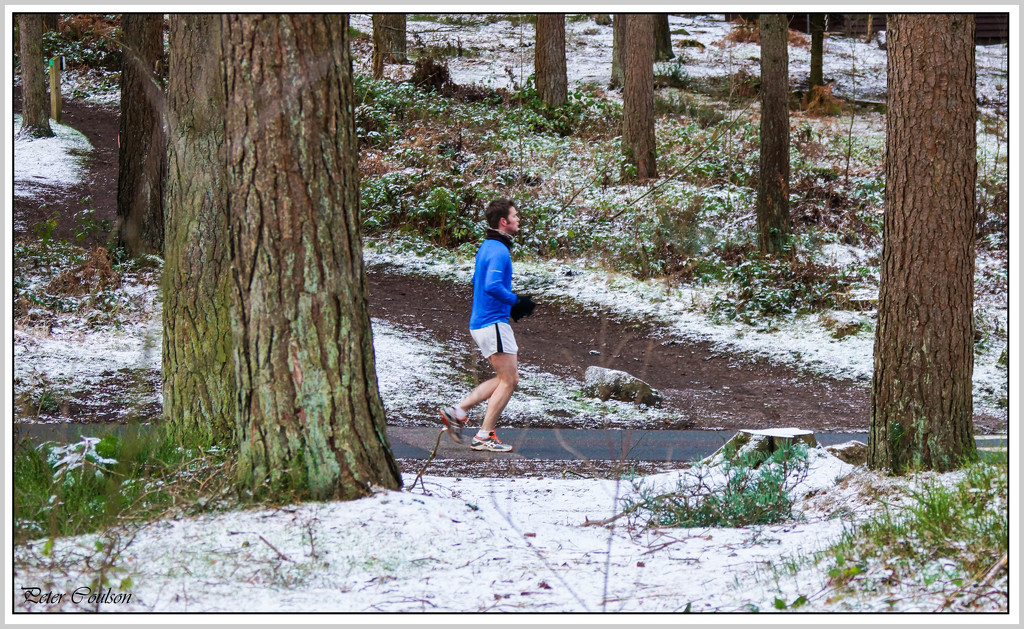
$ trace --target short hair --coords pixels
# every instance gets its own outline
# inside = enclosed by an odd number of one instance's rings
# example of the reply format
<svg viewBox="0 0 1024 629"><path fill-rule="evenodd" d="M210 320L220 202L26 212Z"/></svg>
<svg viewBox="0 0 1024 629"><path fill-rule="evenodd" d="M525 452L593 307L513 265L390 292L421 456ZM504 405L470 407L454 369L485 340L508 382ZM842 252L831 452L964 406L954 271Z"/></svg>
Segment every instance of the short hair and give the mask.
<svg viewBox="0 0 1024 629"><path fill-rule="evenodd" d="M485 211L485 216L488 226L494 229L499 227L501 218L507 219L510 211L514 204L508 198L498 198L491 201L488 205Z"/></svg>

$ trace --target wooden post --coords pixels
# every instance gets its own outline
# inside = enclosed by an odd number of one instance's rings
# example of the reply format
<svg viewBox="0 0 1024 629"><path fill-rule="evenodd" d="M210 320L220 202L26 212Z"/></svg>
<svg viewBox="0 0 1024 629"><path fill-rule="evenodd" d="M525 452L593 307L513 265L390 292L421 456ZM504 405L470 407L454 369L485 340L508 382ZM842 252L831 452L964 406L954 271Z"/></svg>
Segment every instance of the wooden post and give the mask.
<svg viewBox="0 0 1024 629"><path fill-rule="evenodd" d="M866 29L866 33L864 43L870 43L872 39L873 35L873 14L868 14L867 21Z"/></svg>
<svg viewBox="0 0 1024 629"><path fill-rule="evenodd" d="M62 119L62 101L60 87L60 66L59 57L50 58L50 82L51 104L51 117L56 123L61 123Z"/></svg>

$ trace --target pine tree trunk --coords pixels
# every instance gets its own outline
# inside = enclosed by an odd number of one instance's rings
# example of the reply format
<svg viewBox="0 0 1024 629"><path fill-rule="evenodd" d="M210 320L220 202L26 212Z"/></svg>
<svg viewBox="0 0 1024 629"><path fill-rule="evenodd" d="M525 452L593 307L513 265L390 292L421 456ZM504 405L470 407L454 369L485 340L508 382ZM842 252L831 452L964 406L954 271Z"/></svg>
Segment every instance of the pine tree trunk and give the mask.
<svg viewBox="0 0 1024 629"><path fill-rule="evenodd" d="M408 62L406 38L406 14L400 13L398 14L373 14L372 17L374 46L372 60L372 69L374 78L382 78L384 64L403 64Z"/></svg>
<svg viewBox="0 0 1024 629"><path fill-rule="evenodd" d="M125 13L122 19L124 35L119 128L120 141L117 203L119 243L133 256L150 253L162 255L164 231L163 202L163 187L166 159L166 139L164 133L164 99L159 68L163 53L164 20L162 14L142 13Z"/></svg>
<svg viewBox="0 0 1024 629"><path fill-rule="evenodd" d="M373 486L399 488L402 480L386 439L384 408L378 393L360 238L357 154L347 16L332 14L292 15L225 15L228 110L226 129L228 208L235 290L233 316L238 411L239 481L256 495L282 492L306 494L315 499L354 498L371 494Z"/></svg>
<svg viewBox="0 0 1024 629"><path fill-rule="evenodd" d="M878 319L875 342L868 466L903 473L908 467L947 471L974 457L972 383L974 358L973 333L975 190L977 171L974 18L971 14L917 15L892 14L887 21L889 56L885 207Z"/></svg>
<svg viewBox="0 0 1024 629"><path fill-rule="evenodd" d="M624 85L623 92L623 130L622 143L627 165L635 166L635 177L628 172L622 173L625 180L642 180L657 177L653 81L654 39L653 16L649 14L630 14L625 17L625 44L623 48Z"/></svg>
<svg viewBox="0 0 1024 629"><path fill-rule="evenodd" d="M788 101L789 97L788 58L788 22L784 14L763 14L760 19L761 55L761 87L760 172L757 202L757 218L759 245L761 251L770 254L785 254L789 248L790 217L789 204L789 183L790 169L789 154L790 138Z"/></svg>
<svg viewBox="0 0 1024 629"><path fill-rule="evenodd" d="M626 14L615 14L612 24L613 32L612 66L611 70L610 87L615 88L621 88L624 84L624 78L622 60L622 53L625 35L625 26Z"/></svg>
<svg viewBox="0 0 1024 629"><path fill-rule="evenodd" d="M810 63L810 73L808 91L815 86L820 86L824 85L823 72L823 53L824 25L825 15L820 13L815 13L810 16L810 29L811 40Z"/></svg>
<svg viewBox="0 0 1024 629"><path fill-rule="evenodd" d="M671 36L668 14L654 14L655 42L655 62L670 60L675 57L672 47Z"/></svg>
<svg viewBox="0 0 1024 629"><path fill-rule="evenodd" d="M553 107L561 107L567 102L568 94L565 43L565 14L537 14L535 68L536 86L542 102Z"/></svg>
<svg viewBox="0 0 1024 629"><path fill-rule="evenodd" d="M19 54L21 66L23 101L22 125L18 133L30 137L52 137L53 132L49 123L49 102L47 96L47 78L42 40L43 30L43 15L38 13L19 14Z"/></svg>
<svg viewBox="0 0 1024 629"><path fill-rule="evenodd" d="M224 76L222 67L221 18L217 15L171 14L167 103L168 150L165 195L165 259L163 273L163 397L164 419L184 442L232 441L235 422L235 376L232 355L231 320L231 288L224 143Z"/></svg>

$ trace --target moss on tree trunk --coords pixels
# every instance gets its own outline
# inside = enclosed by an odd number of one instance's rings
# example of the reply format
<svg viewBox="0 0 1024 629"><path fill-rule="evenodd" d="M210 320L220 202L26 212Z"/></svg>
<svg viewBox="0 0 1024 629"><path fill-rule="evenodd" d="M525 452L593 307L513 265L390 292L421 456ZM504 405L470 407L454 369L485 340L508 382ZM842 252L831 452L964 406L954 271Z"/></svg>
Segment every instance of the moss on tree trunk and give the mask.
<svg viewBox="0 0 1024 629"><path fill-rule="evenodd" d="M257 494L297 491L318 499L359 497L370 494L374 485L397 489L402 481L386 438L384 408L378 393L360 239L358 173L347 15L318 14L310 15L228 15L223 18L226 53L228 109L226 128L228 209L233 272L233 317L240 483Z"/></svg>

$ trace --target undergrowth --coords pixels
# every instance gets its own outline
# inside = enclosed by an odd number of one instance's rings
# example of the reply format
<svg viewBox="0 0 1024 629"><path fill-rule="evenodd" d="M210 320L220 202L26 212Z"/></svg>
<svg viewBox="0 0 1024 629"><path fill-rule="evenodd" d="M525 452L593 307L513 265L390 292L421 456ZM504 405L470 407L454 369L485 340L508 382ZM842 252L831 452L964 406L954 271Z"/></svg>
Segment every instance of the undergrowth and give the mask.
<svg viewBox="0 0 1024 629"><path fill-rule="evenodd" d="M1008 497L1008 462L1004 454L1000 460L978 462L964 469L960 480L947 484L931 479L905 489L904 506L886 505L880 515L846 532L838 542L820 555L837 598L872 591L879 587L901 584L906 588L919 587L947 594L943 608L968 609L981 598L997 597L1005 601L1006 587L996 585L1006 577L1006 560L1009 542Z"/></svg>
<svg viewBox="0 0 1024 629"><path fill-rule="evenodd" d="M719 466L697 464L681 474L674 489L667 492L656 489L641 481L634 486L634 493L625 500L624 511L629 514L632 524L661 527L738 527L776 523L792 519L793 500L788 491L808 473L808 455L804 445L785 445L770 454L758 451L740 452L731 458L726 456Z"/></svg>
<svg viewBox="0 0 1024 629"><path fill-rule="evenodd" d="M100 438L83 436L79 441L64 445L51 442L38 443L28 438L17 439L13 449L12 469L14 542L45 537L72 536L100 530L116 524L135 523L157 519L171 511L194 513L228 507L233 461L227 452L213 444L199 444L186 448L177 437L160 426L148 431L128 429L121 437L110 435Z"/></svg>

